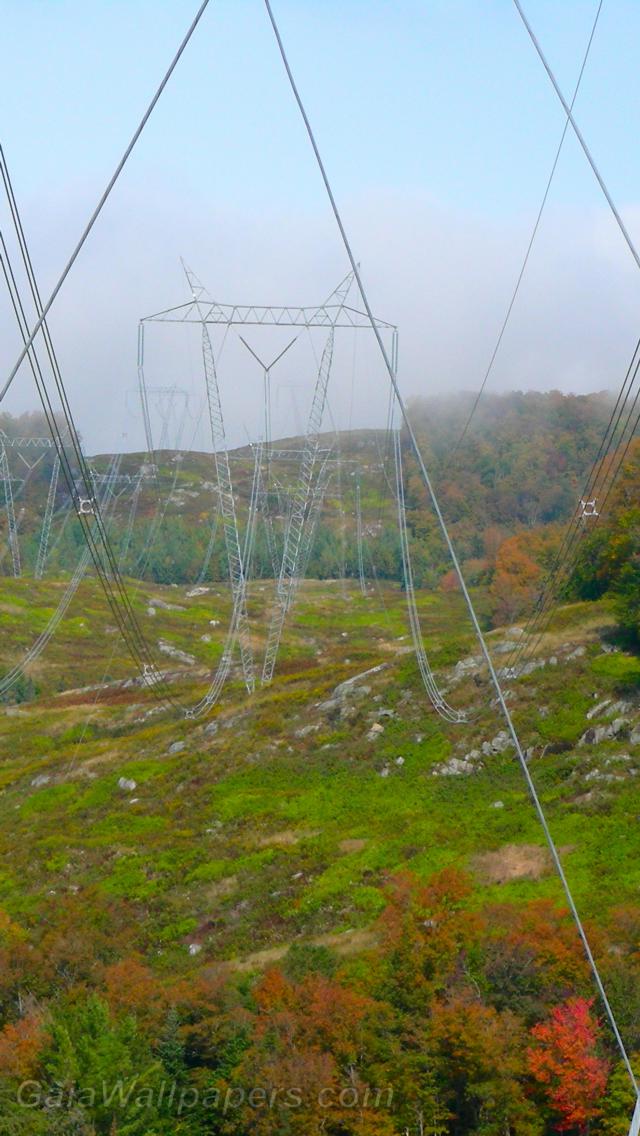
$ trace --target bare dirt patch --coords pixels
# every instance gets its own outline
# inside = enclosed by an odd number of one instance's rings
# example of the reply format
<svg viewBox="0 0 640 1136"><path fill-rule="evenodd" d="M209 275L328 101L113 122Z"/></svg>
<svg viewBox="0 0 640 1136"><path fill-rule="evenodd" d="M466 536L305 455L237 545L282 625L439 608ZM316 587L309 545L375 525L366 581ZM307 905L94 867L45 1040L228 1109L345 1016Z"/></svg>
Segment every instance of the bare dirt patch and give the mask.
<svg viewBox="0 0 640 1136"><path fill-rule="evenodd" d="M472 869L483 884L501 884L512 880L523 879L536 880L552 872L552 861L548 851L544 846L525 844L519 845L509 844L495 851L476 855L472 861Z"/></svg>
<svg viewBox="0 0 640 1136"><path fill-rule="evenodd" d="M234 893L238 885L238 881L237 876L233 875L224 878L217 882L212 884L207 890L206 894L208 901L213 902L226 897Z"/></svg>
<svg viewBox="0 0 640 1136"><path fill-rule="evenodd" d="M261 836L257 842L259 847L279 846L280 847L292 846L297 844L302 840L311 838L319 834L318 830L285 830Z"/></svg>
<svg viewBox="0 0 640 1136"><path fill-rule="evenodd" d="M312 945L329 947L341 956L346 956L371 949L376 945L377 939L374 932L368 929L356 929L338 933L326 933L307 941ZM287 953L292 943L287 943L247 955L241 959L234 959L227 964L230 969L238 971L248 971L264 969L280 961Z"/></svg>
<svg viewBox="0 0 640 1136"><path fill-rule="evenodd" d="M351 838L340 840L338 847L341 852L346 853L356 853L361 851L367 846L367 839Z"/></svg>

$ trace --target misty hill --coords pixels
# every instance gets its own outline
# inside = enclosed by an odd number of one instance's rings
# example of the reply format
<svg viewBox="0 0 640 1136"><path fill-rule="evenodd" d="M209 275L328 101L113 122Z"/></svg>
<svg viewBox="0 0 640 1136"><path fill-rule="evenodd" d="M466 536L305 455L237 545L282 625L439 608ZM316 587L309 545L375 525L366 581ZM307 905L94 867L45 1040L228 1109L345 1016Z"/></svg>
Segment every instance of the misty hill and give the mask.
<svg viewBox="0 0 640 1136"><path fill-rule="evenodd" d="M552 392L485 396L459 449L455 450L473 402L469 396L413 401L411 413L463 563L470 562L471 578L488 582L499 546L514 534L560 523L570 517L610 414L611 400L607 394L575 396ZM400 579L401 567L393 495L393 458L385 432L360 430L321 436L321 447L332 452L333 464L308 565L308 574L320 578L358 575L354 489L358 483L368 569L383 578ZM202 568L216 506L213 459L205 453L156 453L156 473L144 480L137 501L125 573L160 582L196 580ZM417 579L435 586L448 569L447 557L411 456L405 448L405 478L409 525L415 539ZM29 474L17 451L8 449L25 563L35 563L53 457L49 451ZM73 569L81 539L79 527L69 513L70 497L60 478L51 542L50 569L54 573ZM122 456L112 522L114 542L125 538L134 483L148 456L132 453ZM232 474L241 516L248 509L253 475L253 454L248 446L231 453ZM285 513L296 480L297 464L283 455L270 468L280 495L275 504ZM16 421L4 414L0 425L7 435L42 433L40 415L24 416ZM270 576L273 570L263 534L257 532L254 570L257 576ZM226 578L223 542L219 534L207 570L209 579ZM112 454L89 459L93 468L104 477L112 460ZM286 438L275 443L279 451L300 451L302 438Z"/></svg>

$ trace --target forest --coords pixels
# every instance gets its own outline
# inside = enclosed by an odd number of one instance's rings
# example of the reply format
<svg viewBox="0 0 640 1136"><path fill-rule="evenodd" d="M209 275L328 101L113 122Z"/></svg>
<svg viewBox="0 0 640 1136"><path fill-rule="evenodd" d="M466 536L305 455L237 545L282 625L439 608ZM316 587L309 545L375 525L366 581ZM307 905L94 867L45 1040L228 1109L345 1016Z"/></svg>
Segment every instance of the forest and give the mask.
<svg viewBox="0 0 640 1136"><path fill-rule="evenodd" d="M506 1136L627 1136L634 1097L568 911L544 861L543 842L511 755L499 749L481 675L462 674L464 698L483 698L466 743L454 740L416 700L417 680L405 653L400 553L388 487L379 475L361 481L369 596L351 595L345 615L332 579L358 580L358 556L352 526L344 532L345 499L328 494L309 561L310 587L274 688L247 717L237 693L201 732L177 734L169 720L140 717L140 691L126 685L117 655L106 675L96 645L110 629L90 580L51 667L26 678L14 705L6 705L0 807L0 1063L0 1134L32 1136ZM563 834L562 853L579 864L587 930L636 1073L640 1077L640 911L634 785L640 683L640 440L634 441L598 523L585 522L539 673L523 678L511 698L550 813ZM567 396L554 392L486 397L460 450L455 449L470 407L467 399L415 401L410 409L485 626L499 646L506 627L526 618L552 565L612 406L607 395ZM128 571L151 590L139 609L181 649L192 648L198 598L188 601L209 536L205 512L186 495L165 513L151 548L144 549L155 510L153 487L133 534ZM405 439L405 490L421 609L439 670L452 683L474 644L461 625L458 588ZM47 579L29 590L6 574L0 608L7 657L25 638L25 620L47 609ZM336 680L379 665L381 644L399 644L377 692L313 725ZM33 502L52 470L49 454L24 492L25 560L35 556L39 521ZM69 571L80 552L80 535L71 521L51 553L50 580ZM340 437L342 453L373 464L386 438L366 431ZM442 774L473 743L485 757L467 778ZM189 468L177 475L166 460L159 473L164 490L192 484ZM40 432L39 420L1 418L6 436ZM215 545L204 590L223 577L222 545ZM515 864L513 881L485 868L497 856ZM256 580L269 576L268 549L256 542ZM598 742L590 725L595 713L607 719ZM207 634L198 643L202 653L220 650ZM517 875L519 854L538 865ZM89 611L101 632L93 635L82 622ZM241 480L248 500L250 469L245 461ZM353 832L338 819L347 808ZM355 947L338 949L343 934Z"/></svg>

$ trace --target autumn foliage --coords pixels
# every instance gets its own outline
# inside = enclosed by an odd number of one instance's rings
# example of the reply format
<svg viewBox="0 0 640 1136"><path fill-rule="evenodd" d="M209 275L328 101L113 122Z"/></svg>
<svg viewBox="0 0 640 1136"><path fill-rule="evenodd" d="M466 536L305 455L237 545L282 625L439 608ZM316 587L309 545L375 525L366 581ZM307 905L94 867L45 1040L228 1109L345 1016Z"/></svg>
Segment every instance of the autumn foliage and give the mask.
<svg viewBox="0 0 640 1136"><path fill-rule="evenodd" d="M619 1072L613 1069L611 1107L607 1103L614 1050L593 1009L589 975L570 919L549 901L478 908L471 878L449 867L424 882L404 872L388 881L386 906L376 925L377 946L359 959L327 965L323 954L298 952L293 970L287 961L251 978L205 968L189 977L168 974L134 953L97 964L89 981L75 951L67 976L30 950L26 931L7 917L0 920L4 956L0 982L4 1018L0 1033L0 1091L10 1103L25 1078L72 1094L74 1131L110 1136L122 1130L131 1136L270 1135L297 1136L498 1136L541 1136L545 1133L595 1131L601 1117L606 1136L618 1131L609 1117L620 1112ZM611 951L602 930L597 947L628 973L631 989L640 979L639 910L625 907L613 913L609 929ZM92 1097L109 1078L129 1078L142 1096L134 1108L101 1103ZM21 1125L8 1131L49 1132L47 1116L36 1109L16 1113ZM193 1104L179 1115L160 1089L167 1082L178 1087ZM34 981L34 958L43 971L39 998L26 992ZM47 941L64 942L52 926L46 930Z"/></svg>
<svg viewBox="0 0 640 1136"><path fill-rule="evenodd" d="M592 1120L600 1114L600 1107L607 1082L609 1063L597 1053L598 1024L592 1013L592 1001L577 997L554 1008L549 1019L534 1026L531 1033L534 1043L527 1055L529 1069L535 1080L544 1090L547 1101L557 1117L557 1128L562 1131L575 1129L584 1133Z"/></svg>

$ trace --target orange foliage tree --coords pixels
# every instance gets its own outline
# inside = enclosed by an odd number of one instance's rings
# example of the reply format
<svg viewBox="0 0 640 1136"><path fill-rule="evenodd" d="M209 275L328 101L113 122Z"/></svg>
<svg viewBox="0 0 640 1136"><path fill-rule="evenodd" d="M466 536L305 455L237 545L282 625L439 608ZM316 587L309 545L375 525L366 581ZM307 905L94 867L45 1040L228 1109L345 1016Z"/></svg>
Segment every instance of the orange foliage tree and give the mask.
<svg viewBox="0 0 640 1136"><path fill-rule="evenodd" d="M557 1118L557 1130L562 1131L576 1129L586 1133L590 1122L598 1116L607 1084L609 1064L597 1053L598 1023L591 1013L592 1000L576 997L554 1008L549 1019L534 1026L530 1033L534 1043L527 1053L529 1069L534 1079L542 1089L548 1104Z"/></svg>

